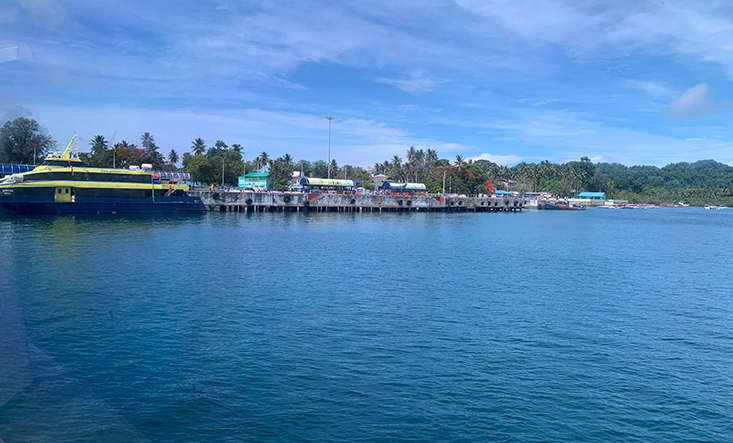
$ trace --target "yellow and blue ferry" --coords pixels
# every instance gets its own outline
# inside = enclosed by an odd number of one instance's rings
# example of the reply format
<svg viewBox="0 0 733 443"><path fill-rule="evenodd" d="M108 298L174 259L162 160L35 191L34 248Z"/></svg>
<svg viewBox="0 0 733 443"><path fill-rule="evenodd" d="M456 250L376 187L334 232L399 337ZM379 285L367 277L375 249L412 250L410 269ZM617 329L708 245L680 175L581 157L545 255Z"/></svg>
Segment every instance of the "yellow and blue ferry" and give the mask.
<svg viewBox="0 0 733 443"><path fill-rule="evenodd" d="M62 153L49 155L42 164L27 172L11 174L0 180L0 213L23 214L123 214L205 212L205 207L200 197L188 195L189 187L185 184L163 181L149 168L127 170L90 167L71 153L76 134Z"/></svg>

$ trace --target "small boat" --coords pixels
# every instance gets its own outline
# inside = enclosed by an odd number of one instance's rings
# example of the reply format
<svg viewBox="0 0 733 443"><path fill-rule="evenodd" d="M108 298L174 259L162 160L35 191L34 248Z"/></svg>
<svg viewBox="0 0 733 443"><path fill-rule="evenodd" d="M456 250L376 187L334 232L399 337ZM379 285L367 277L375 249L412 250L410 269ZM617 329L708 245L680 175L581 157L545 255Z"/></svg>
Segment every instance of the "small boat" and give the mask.
<svg viewBox="0 0 733 443"><path fill-rule="evenodd" d="M545 202L545 209L550 210L585 210L587 206L579 204L570 204L567 202L560 201L553 203Z"/></svg>
<svg viewBox="0 0 733 443"><path fill-rule="evenodd" d="M42 164L28 172L13 174L0 179L0 213L19 214L124 214L205 212L206 208L200 197L188 195L189 185L164 181L158 172L152 171L152 165L143 165L142 169L137 167L128 170L91 167L71 154L75 134L63 153L49 155Z"/></svg>

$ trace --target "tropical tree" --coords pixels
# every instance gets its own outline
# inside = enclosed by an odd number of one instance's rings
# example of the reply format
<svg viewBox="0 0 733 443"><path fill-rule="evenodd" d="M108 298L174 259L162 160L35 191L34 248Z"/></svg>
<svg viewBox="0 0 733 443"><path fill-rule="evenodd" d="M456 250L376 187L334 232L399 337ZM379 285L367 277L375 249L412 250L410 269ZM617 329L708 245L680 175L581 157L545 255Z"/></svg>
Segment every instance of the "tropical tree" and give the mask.
<svg viewBox="0 0 733 443"><path fill-rule="evenodd" d="M339 170L337 162L334 158L331 161L329 171L330 169L330 177L332 178L336 178Z"/></svg>
<svg viewBox="0 0 733 443"><path fill-rule="evenodd" d="M287 159L283 156L271 162L269 171L272 176L274 189L283 189L287 187L290 180L292 180L293 170L293 165L292 161Z"/></svg>
<svg viewBox="0 0 733 443"><path fill-rule="evenodd" d="M86 159L90 166L106 168L112 166L112 159L111 154L108 148L108 143L103 135L97 135L90 141L91 149L91 153Z"/></svg>
<svg viewBox="0 0 733 443"><path fill-rule="evenodd" d="M56 142L50 136L42 134L39 125L36 120L20 117L12 121L7 121L0 130L0 162L10 163L31 164L35 164L56 146Z"/></svg>
<svg viewBox="0 0 733 443"><path fill-rule="evenodd" d="M192 143L191 151L192 150L194 154L195 155L203 155L206 151L206 145L204 140L200 138L196 138Z"/></svg>
<svg viewBox="0 0 733 443"><path fill-rule="evenodd" d="M459 168L463 168L464 163L465 161L464 157L460 155L456 155L455 166L457 166Z"/></svg>
<svg viewBox="0 0 733 443"><path fill-rule="evenodd" d="M152 151L156 149L157 149L154 138L149 132L146 132L142 134L141 139L141 144L146 151Z"/></svg>
<svg viewBox="0 0 733 443"><path fill-rule="evenodd" d="M178 154L175 150L171 150L168 157L169 161L169 163L173 166L174 166L178 163L179 159L179 155Z"/></svg>

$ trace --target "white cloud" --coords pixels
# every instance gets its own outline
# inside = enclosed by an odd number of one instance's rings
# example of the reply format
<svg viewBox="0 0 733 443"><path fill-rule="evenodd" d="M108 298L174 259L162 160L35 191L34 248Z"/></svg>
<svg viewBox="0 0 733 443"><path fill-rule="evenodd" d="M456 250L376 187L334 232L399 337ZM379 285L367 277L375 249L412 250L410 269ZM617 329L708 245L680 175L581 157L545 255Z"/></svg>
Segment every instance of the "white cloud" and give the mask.
<svg viewBox="0 0 733 443"><path fill-rule="evenodd" d="M465 159L474 161L481 160L488 160L494 163L501 165L512 165L520 162L524 159L522 157L515 155L495 155L487 153L484 153L477 156L468 157Z"/></svg>
<svg viewBox="0 0 733 443"><path fill-rule="evenodd" d="M437 80L427 77L423 70L415 70L409 73L409 77L397 79L383 78L379 78L375 80L375 82L393 85L410 94L419 95L428 92L432 92L439 83L445 83L447 80Z"/></svg>
<svg viewBox="0 0 733 443"><path fill-rule="evenodd" d="M20 5L26 10L36 24L53 30L58 29L67 22L68 18L65 9L55 0L17 0Z"/></svg>
<svg viewBox="0 0 733 443"><path fill-rule="evenodd" d="M219 138L229 144L238 143L244 147L246 157L266 150L274 158L288 153L296 157L310 160L325 159L327 155L328 139L328 125L323 115L265 110L256 108L212 113L177 112L115 107L90 107L33 105L35 117L38 121L48 122L51 135L60 141L67 140L76 128L81 138L91 140L96 133L109 137L119 130L117 139L138 142L141 133L147 131L153 134L163 150L174 149L181 154L190 151L191 141L197 137L204 138L209 146ZM442 156L465 151L466 147L460 144L418 137L406 131L378 121L347 116L332 121L331 156L341 164L353 164L366 166L386 160L396 154L402 156L411 145L419 149L434 149ZM81 145L79 149L88 150L87 145Z"/></svg>
<svg viewBox="0 0 733 443"><path fill-rule="evenodd" d="M707 83L701 83L687 90L677 99L669 105L669 109L668 116L673 119L693 119L712 114L718 114L725 113L728 109L730 105L728 101L714 102L709 93L709 89Z"/></svg>
<svg viewBox="0 0 733 443"><path fill-rule="evenodd" d="M673 94L672 90L660 83L651 81L643 80L633 80L629 79L631 80L627 80L627 84L632 87L638 89L642 90L650 94L660 96L669 96Z"/></svg>

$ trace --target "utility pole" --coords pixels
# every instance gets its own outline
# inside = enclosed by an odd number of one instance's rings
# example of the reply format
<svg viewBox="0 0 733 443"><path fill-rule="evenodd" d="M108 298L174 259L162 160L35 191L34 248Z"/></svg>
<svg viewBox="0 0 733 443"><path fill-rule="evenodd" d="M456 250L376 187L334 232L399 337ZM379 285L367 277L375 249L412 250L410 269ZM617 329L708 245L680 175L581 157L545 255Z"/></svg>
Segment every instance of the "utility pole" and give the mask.
<svg viewBox="0 0 733 443"><path fill-rule="evenodd" d="M443 193L445 196L445 178L447 170L444 170L443 179Z"/></svg>
<svg viewBox="0 0 733 443"><path fill-rule="evenodd" d="M327 116L325 117L329 122L329 132L328 153L328 169L327 178L330 179L330 175L331 161L330 155L331 135L331 124L332 120L336 117L331 116Z"/></svg>
<svg viewBox="0 0 733 443"><path fill-rule="evenodd" d="M222 189L224 186L224 166L225 164L224 159L222 159Z"/></svg>

